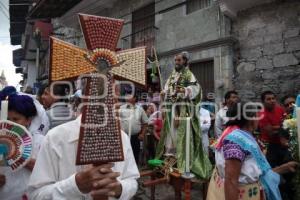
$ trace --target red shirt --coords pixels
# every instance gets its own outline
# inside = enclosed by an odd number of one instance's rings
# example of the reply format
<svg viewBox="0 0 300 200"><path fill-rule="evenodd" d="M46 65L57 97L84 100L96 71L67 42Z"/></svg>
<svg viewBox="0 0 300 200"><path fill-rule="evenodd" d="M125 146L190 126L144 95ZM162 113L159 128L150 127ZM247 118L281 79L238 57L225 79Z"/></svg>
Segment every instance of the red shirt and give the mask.
<svg viewBox="0 0 300 200"><path fill-rule="evenodd" d="M268 132L264 130L264 127L269 125L274 126L281 126L284 119L284 116L285 112L283 108L278 105L276 105L272 112L265 109L262 110L259 114L259 116L263 115L262 119L259 122L259 126L261 134L261 140L264 142L279 144L280 142L278 135L276 135L270 136Z"/></svg>
<svg viewBox="0 0 300 200"><path fill-rule="evenodd" d="M162 119L157 118L156 120L155 118L154 125L154 130L157 136L160 137L161 130L163 126L163 122Z"/></svg>

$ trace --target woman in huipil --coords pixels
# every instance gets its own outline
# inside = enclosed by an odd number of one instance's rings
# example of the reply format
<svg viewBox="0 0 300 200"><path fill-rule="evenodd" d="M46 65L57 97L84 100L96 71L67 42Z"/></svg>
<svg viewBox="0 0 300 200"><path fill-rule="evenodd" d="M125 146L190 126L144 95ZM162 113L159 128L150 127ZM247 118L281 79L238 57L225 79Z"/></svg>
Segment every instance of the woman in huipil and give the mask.
<svg viewBox="0 0 300 200"><path fill-rule="evenodd" d="M272 169L269 164L252 134L257 129L258 123L257 110L251 103L246 104L239 103L228 110L227 115L230 119L225 130L216 145L215 159L216 161L216 167L211 178L207 198L207 200L281 200L281 196L278 187L280 180L280 174L286 173L293 170L297 167L298 163L294 162L290 162Z"/></svg>

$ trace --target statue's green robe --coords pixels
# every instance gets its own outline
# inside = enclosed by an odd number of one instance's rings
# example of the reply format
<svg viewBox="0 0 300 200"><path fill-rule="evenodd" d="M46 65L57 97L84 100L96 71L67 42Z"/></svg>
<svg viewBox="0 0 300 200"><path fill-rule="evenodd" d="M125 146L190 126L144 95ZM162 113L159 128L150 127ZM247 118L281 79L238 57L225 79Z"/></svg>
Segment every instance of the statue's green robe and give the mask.
<svg viewBox="0 0 300 200"><path fill-rule="evenodd" d="M179 72L173 71L166 83L164 90L167 96L170 94L174 93L176 87L183 87L190 90L192 94L190 98L182 97L177 97L174 94L172 98L166 97L165 100L166 103L164 109L169 111L165 112L164 122L164 126L161 133L161 137L157 147L156 156L157 159L161 158L165 151L166 140L171 137L172 125L172 106L177 103L185 103L188 105L182 105L178 106L177 113L177 117L178 115L182 118L189 116L191 117L190 151L190 169L197 177L202 179L206 179L210 177L212 171L212 167L207 155L204 151L202 145L200 124L199 121L199 106L197 111L195 106L200 103L201 99L201 89L199 84L190 70L186 67ZM185 120L180 120L179 124L175 131L176 133L176 141L173 141L176 149L177 167L181 173L185 172L185 157L186 129L187 124Z"/></svg>

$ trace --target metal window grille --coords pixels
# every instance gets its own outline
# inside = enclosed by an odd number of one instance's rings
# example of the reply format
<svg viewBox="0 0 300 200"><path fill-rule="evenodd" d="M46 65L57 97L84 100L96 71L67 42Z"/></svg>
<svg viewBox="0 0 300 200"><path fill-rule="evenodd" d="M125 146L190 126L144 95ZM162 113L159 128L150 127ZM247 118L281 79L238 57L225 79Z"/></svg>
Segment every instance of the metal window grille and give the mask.
<svg viewBox="0 0 300 200"><path fill-rule="evenodd" d="M146 52L149 56L151 52L151 48L154 44L155 40L155 3L146 6L132 13L132 47L146 46L147 47Z"/></svg>

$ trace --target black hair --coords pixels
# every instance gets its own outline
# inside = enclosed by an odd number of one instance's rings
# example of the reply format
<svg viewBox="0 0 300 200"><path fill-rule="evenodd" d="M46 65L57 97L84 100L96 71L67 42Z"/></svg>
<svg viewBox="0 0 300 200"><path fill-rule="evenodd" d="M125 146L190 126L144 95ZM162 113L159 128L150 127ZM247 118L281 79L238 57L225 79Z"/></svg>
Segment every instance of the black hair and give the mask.
<svg viewBox="0 0 300 200"><path fill-rule="evenodd" d="M226 126L237 126L240 128L244 127L250 121L257 116L256 115L256 114L259 110L259 108L253 104L249 103L235 103L233 106L229 107L227 112L226 115L229 119L229 120L226 124Z"/></svg>
<svg viewBox="0 0 300 200"><path fill-rule="evenodd" d="M8 97L8 110L10 111L14 111L22 115L28 119L29 118L34 117L37 115L37 111L33 100L30 96L25 95L21 95L13 94Z"/></svg>
<svg viewBox="0 0 300 200"><path fill-rule="evenodd" d="M189 65L188 64L188 60L186 56L182 55L182 57L185 63L185 66Z"/></svg>
<svg viewBox="0 0 300 200"><path fill-rule="evenodd" d="M238 95L238 93L236 91L232 90L231 91L227 91L224 97L225 101L229 99L230 98L232 94Z"/></svg>
<svg viewBox="0 0 300 200"><path fill-rule="evenodd" d="M26 117L26 118L30 118L36 116L37 114L36 106L35 105L33 100L30 96L26 95L18 95L15 87L11 86L6 86L0 93L0 101L8 99L8 110L10 111L14 111ZM0 107L1 109L1 105L0 103Z"/></svg>
<svg viewBox="0 0 300 200"><path fill-rule="evenodd" d="M274 95L276 97L275 93L271 91L264 91L261 95L261 101L264 102L266 96L269 95Z"/></svg>
<svg viewBox="0 0 300 200"><path fill-rule="evenodd" d="M68 89L68 85L58 84L54 84L52 90L53 94L57 96L66 96L67 94L66 90ZM49 90L50 90L51 86L52 85L48 85Z"/></svg>
<svg viewBox="0 0 300 200"><path fill-rule="evenodd" d="M293 98L296 99L296 96L294 95L285 95L281 100L282 104L284 104L284 101L289 98Z"/></svg>
<svg viewBox="0 0 300 200"><path fill-rule="evenodd" d="M40 96L38 97L42 96L42 95L47 87L49 86L47 85L43 84L45 85L43 85L39 88L37 92L37 96Z"/></svg>
<svg viewBox="0 0 300 200"><path fill-rule="evenodd" d="M278 133L279 137L285 138L285 139L289 140L290 138L289 129L285 129L282 128L278 129Z"/></svg>
<svg viewBox="0 0 300 200"><path fill-rule="evenodd" d="M8 96L15 94L17 94L17 91L15 87L11 86L7 86L1 90L0 94L0 98L1 100L5 100Z"/></svg>
<svg viewBox="0 0 300 200"><path fill-rule="evenodd" d="M184 66L187 66L188 64L189 59L188 56L188 52L182 52L178 54L175 56L175 57L180 55L184 61L185 62Z"/></svg>

